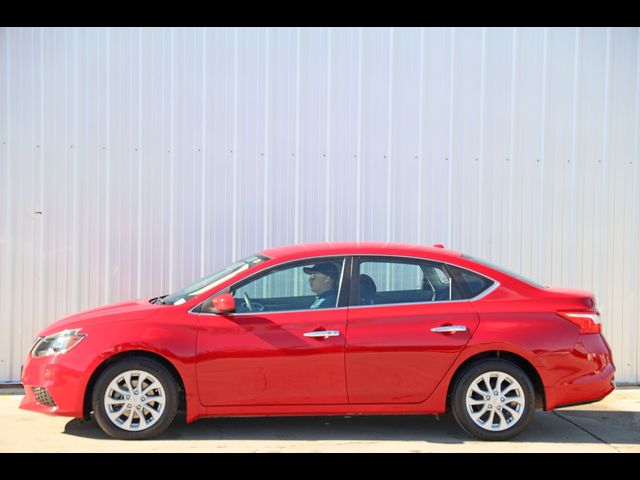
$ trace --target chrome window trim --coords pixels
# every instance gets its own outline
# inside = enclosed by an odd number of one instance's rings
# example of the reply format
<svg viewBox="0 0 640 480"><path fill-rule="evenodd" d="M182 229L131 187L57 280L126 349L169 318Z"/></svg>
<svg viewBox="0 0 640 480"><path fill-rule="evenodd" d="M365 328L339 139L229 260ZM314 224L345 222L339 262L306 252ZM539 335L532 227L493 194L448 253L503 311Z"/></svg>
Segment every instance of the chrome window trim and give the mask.
<svg viewBox="0 0 640 480"><path fill-rule="evenodd" d="M483 276L493 281L495 283L494 284L484 291L474 297L473 297L467 300L470 301L476 301L486 296L492 292L496 289L501 285L500 282L499 282L488 277L486 275L478 274ZM468 269L464 269L473 273L478 273L472 271Z"/></svg>
<svg viewBox="0 0 640 480"><path fill-rule="evenodd" d="M334 258L338 257L342 258L343 262L341 273L340 285L338 290L337 301L339 301L343 284L347 257L353 257L353 254L333 254L331 255L326 255L290 260L270 266L266 269L255 272L239 281L232 284L225 288L214 293L198 304L190 309L187 313L197 315L221 315L213 313L192 312L196 309L209 300L217 295L223 290L233 287L237 283L242 282L271 269L293 263L302 262L308 260L324 258ZM308 311L317 309L299 309L297 310L284 310L269 312L265 312L270 314ZM339 310L349 308L348 307L341 307L318 309L316 310L323 311ZM237 313L233 312L232 315L236 316L245 315L254 315L260 312Z"/></svg>
<svg viewBox="0 0 640 480"><path fill-rule="evenodd" d="M337 293L336 304L339 304L342 293L342 290L344 282L345 269L347 261L347 257L345 254L343 257L342 255L343 262L342 269L341 267L340 281Z"/></svg>
<svg viewBox="0 0 640 480"><path fill-rule="evenodd" d="M439 261L427 258L410 256L391 255L383 254L367 254L357 255L353 254L354 257L382 257L408 259L415 260L428 261L434 263L442 264L459 268L488 279L492 281L493 285L474 297L460 300L447 300L423 302L412 302L380 305L378 306L416 304L445 303L470 302L478 300L492 292L500 286L500 282L487 275L479 273L466 267L443 261ZM362 307L361 305L357 305L350 308ZM362 305L370 307L379 305Z"/></svg>
<svg viewBox="0 0 640 480"><path fill-rule="evenodd" d="M291 313L302 312L325 312L341 310L345 310L353 307L338 307L336 308L325 308L321 309L317 308L312 309L284 310L277 311L257 312L235 313L235 312L225 315L214 313L195 312L191 312L192 308L188 313L196 315L231 316L235 317L240 316L254 316L261 313L270 314L268 315L277 314Z"/></svg>
<svg viewBox="0 0 640 480"><path fill-rule="evenodd" d="M392 303L383 304L367 305L358 305L347 307L353 309L365 308L386 307L394 306L417 305L428 305L448 303L465 303L474 301L478 300L487 295L499 287L500 283L496 281L493 285L483 292L477 296L469 299L455 300L430 301L422 302L414 302Z"/></svg>
<svg viewBox="0 0 640 480"><path fill-rule="evenodd" d="M341 290L344 278L344 271L347 257L370 257L393 258L424 261L452 266L462 269L491 280L494 283L490 287L474 297L468 299L435 301L394 303L374 305L358 305L325 309L319 309L316 311L326 311L341 310L351 308L370 308L394 306L440 304L449 303L474 302L480 300L494 291L501 286L500 282L491 277L477 272L466 267L443 261L438 261L429 258L410 256L383 254L365 254L352 253L348 254L340 254L326 255L315 257L309 257L309 259L343 257L342 275L340 285ZM211 298L219 294L220 290L190 309L187 313L197 315L221 315L215 313L193 312L193 311ZM315 309L300 309L296 310L286 310L270 312L265 312L269 314L300 312L308 312ZM296 259L273 265L273 267L285 265L306 260L308 259ZM254 315L260 312L250 313L235 313L231 314L235 316L250 315ZM240 281L246 280L265 271L261 270L250 275ZM338 299L341 293L339 290ZM226 288L231 288L234 284Z"/></svg>

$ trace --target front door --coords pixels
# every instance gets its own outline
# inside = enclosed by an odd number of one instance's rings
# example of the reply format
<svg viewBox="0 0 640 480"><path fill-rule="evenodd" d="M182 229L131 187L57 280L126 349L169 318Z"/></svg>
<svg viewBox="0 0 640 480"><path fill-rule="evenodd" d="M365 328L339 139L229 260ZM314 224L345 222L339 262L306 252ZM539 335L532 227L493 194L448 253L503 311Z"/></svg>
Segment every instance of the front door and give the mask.
<svg viewBox="0 0 640 480"><path fill-rule="evenodd" d="M398 403L421 403L429 397L469 340L478 324L478 316L468 301L464 301L442 265L426 261L384 257L364 257L357 263L352 283L355 287L348 316L348 333L346 351L346 369L349 402L353 404Z"/></svg>
<svg viewBox="0 0 640 480"><path fill-rule="evenodd" d="M202 403L206 406L347 404L344 359L347 291L341 296L344 259L332 257L305 260L276 267L238 283L228 290L235 298L237 312L227 315L200 313L197 347L198 357L197 372L199 395Z"/></svg>

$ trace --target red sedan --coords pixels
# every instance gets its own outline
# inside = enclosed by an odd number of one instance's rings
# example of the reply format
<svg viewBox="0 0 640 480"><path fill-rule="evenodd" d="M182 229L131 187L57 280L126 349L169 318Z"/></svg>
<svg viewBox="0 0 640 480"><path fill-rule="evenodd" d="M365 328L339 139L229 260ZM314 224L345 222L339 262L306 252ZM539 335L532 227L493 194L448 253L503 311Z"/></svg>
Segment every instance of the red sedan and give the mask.
<svg viewBox="0 0 640 480"><path fill-rule="evenodd" d="M495 266L436 244L432 247L385 243L318 243L269 249L239 261L171 295L120 303L71 316L42 330L26 358L22 379L26 394L20 408L86 419L92 412L104 432L119 439L143 439L159 435L171 424L178 408L185 409L187 421L216 416L407 414L438 414L451 411L464 431L486 440L505 440L525 430L538 407L548 410L562 406L599 401L614 390L614 369L610 348L603 337L593 294L584 291L542 286Z"/></svg>

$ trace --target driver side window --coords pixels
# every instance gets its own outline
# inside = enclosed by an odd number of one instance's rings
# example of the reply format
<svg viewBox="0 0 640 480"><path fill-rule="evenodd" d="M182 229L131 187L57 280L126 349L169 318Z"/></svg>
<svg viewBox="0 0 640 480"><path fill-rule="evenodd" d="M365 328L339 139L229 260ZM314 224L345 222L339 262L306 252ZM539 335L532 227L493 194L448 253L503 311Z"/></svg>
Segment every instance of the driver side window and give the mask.
<svg viewBox="0 0 640 480"><path fill-rule="evenodd" d="M311 308L335 308L337 305L342 275L344 259L327 259L323 258L290 264L272 269L261 275L254 277L230 287L229 293L233 295L236 305L236 313L269 312L310 309Z"/></svg>

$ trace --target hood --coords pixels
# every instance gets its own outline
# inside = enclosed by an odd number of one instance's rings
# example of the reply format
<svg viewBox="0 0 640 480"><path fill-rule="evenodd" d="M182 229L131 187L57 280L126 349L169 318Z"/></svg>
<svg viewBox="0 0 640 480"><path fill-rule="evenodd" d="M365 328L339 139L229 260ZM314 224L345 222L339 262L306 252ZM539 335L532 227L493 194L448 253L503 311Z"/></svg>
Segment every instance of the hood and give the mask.
<svg viewBox="0 0 640 480"><path fill-rule="evenodd" d="M138 299L118 303L88 310L66 317L48 326L37 334L40 336L46 336L66 329L87 327L114 322L139 320L147 318L151 316L164 306L149 303L148 299Z"/></svg>

